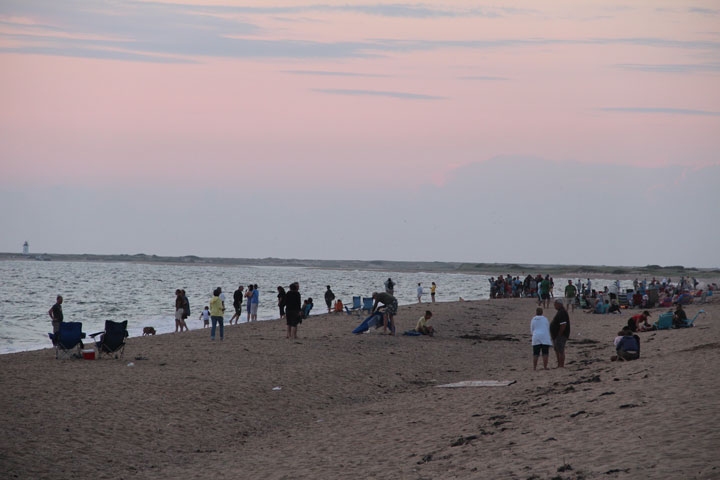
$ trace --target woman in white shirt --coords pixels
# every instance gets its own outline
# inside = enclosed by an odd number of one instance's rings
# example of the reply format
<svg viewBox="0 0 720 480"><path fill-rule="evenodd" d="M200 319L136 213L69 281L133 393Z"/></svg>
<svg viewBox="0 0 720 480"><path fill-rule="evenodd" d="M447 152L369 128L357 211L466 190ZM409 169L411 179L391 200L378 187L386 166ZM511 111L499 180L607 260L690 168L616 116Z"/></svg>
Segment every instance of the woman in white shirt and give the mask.
<svg viewBox="0 0 720 480"><path fill-rule="evenodd" d="M532 337L533 359L533 369L536 370L539 356L542 351L543 358L543 366L547 371L548 367L549 349L552 344L549 322L547 318L543 314L543 308L536 308L536 316L532 318L530 326Z"/></svg>

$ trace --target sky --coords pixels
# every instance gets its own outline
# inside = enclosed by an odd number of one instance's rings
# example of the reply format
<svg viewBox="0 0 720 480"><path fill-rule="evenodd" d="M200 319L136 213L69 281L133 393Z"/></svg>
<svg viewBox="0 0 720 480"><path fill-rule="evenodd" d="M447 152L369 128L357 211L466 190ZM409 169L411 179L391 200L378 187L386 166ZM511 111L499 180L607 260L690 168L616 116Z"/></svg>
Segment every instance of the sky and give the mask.
<svg viewBox="0 0 720 480"><path fill-rule="evenodd" d="M32 252L347 259L631 265L720 267L720 3L705 0L476 2L447 0L434 3L384 1L78 0L2 0L0 12L0 252L20 252L26 239Z"/></svg>

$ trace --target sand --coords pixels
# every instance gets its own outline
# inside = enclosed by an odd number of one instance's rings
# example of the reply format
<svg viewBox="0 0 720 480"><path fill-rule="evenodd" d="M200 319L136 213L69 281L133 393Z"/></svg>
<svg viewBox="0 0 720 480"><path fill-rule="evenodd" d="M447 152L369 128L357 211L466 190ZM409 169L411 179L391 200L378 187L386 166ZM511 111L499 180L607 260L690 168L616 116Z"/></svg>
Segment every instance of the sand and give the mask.
<svg viewBox="0 0 720 480"><path fill-rule="evenodd" d="M642 333L642 359L634 362L610 362L613 338L631 312L616 316L571 313L572 337L567 350L567 368L532 371L529 325L536 304L528 298L432 304L437 337L387 337L375 332L358 336L350 334L360 317L336 314L312 317L301 324L299 341L286 340L284 323L271 321L227 327L225 341L210 342L208 330L129 339L123 359L55 360L52 349L0 356L0 471L3 478L140 478L299 479L374 478L428 479L513 478L521 479L720 478L720 375L720 300L714 296L711 303L686 308L691 316L702 307L709 313L697 320L695 328ZM508 387L440 388L436 385L469 380L514 380ZM412 328L428 304L400 307L398 323L401 330ZM653 309L654 320L663 309Z"/></svg>

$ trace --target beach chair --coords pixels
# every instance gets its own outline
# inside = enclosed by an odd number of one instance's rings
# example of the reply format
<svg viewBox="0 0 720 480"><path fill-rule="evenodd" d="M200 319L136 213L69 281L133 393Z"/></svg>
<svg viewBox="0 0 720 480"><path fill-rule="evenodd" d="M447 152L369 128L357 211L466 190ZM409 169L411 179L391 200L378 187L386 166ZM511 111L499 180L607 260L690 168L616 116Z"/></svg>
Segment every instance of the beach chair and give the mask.
<svg viewBox="0 0 720 480"><path fill-rule="evenodd" d="M371 297L369 298L365 297L367 298L363 298L362 303L362 311L367 311L369 314L372 310L372 309L374 301Z"/></svg>
<svg viewBox="0 0 720 480"><path fill-rule="evenodd" d="M677 301L682 305L687 305L692 303L693 301L693 296L689 294L683 294L681 295L680 295Z"/></svg>
<svg viewBox="0 0 720 480"><path fill-rule="evenodd" d="M623 308L628 308L629 306L628 295L626 294L619 294L618 297L618 302L620 307Z"/></svg>
<svg viewBox="0 0 720 480"><path fill-rule="evenodd" d="M654 324L654 325L657 330L668 329L672 328L673 322L673 312L668 312L660 315L658 319Z"/></svg>
<svg viewBox="0 0 720 480"><path fill-rule="evenodd" d="M105 330L91 334L90 337L94 338L100 336L96 341L96 345L100 359L104 355L117 358L121 358L124 352L125 340L128 336L127 327L127 321L117 322L107 320L105 323Z"/></svg>
<svg viewBox="0 0 720 480"><path fill-rule="evenodd" d="M353 296L353 304L351 308L348 308L347 304L345 307L346 312L350 315L353 311L360 310L362 306L361 303L361 297L359 296Z"/></svg>
<svg viewBox="0 0 720 480"><path fill-rule="evenodd" d="M700 309L692 319L686 319L684 322L686 327L692 327L694 326L694 322L701 314L705 315L705 311Z"/></svg>
<svg viewBox="0 0 720 480"><path fill-rule="evenodd" d="M61 322L59 330L57 334L49 333L49 337L55 345L56 359L58 359L60 355L71 356L74 352L80 357L80 351L84 346L81 340L87 336L82 330L82 322Z"/></svg>

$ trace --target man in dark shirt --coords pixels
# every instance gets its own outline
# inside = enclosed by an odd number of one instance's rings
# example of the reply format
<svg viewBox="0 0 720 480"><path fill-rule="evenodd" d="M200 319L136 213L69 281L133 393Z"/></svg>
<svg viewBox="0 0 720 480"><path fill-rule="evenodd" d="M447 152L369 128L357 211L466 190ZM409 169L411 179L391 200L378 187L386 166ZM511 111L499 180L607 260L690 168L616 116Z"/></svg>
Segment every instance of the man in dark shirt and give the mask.
<svg viewBox="0 0 720 480"><path fill-rule="evenodd" d="M557 312L550 324L550 333L556 355L558 366L558 368L563 368L565 361L565 345L570 335L570 321L569 316L564 307L562 299L556 298L554 302L554 306Z"/></svg>
<svg viewBox="0 0 720 480"><path fill-rule="evenodd" d="M240 285L237 290L233 294L233 305L235 312L231 318L229 323L232 325L234 319L236 324L240 323L239 322L239 318L242 312L242 305L244 285Z"/></svg>
<svg viewBox="0 0 720 480"><path fill-rule="evenodd" d="M332 303L335 298L335 296L331 289L330 285L327 285L327 289L324 296L325 301L328 309L328 313L330 313L332 308Z"/></svg>
<svg viewBox="0 0 720 480"><path fill-rule="evenodd" d="M57 335L60 329L60 324L63 320L64 316L63 317L62 306L63 300L62 296L58 295L55 304L49 309L48 314L52 321L53 331L54 337L53 343L56 344L57 342Z"/></svg>

